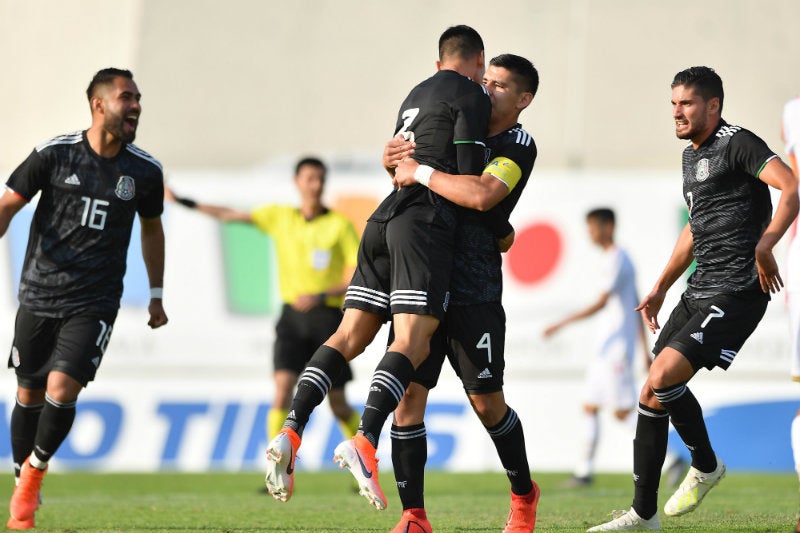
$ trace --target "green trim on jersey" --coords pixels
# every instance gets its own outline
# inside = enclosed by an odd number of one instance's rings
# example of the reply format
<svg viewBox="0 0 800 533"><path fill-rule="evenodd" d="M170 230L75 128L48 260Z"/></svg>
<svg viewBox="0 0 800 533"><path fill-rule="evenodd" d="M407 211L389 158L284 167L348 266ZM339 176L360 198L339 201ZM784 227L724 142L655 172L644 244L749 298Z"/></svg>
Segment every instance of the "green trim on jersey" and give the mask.
<svg viewBox="0 0 800 533"><path fill-rule="evenodd" d="M756 173L756 178L760 177L760 174L768 163L772 160L779 157L777 155L773 155L773 156L768 158L761 166Z"/></svg>

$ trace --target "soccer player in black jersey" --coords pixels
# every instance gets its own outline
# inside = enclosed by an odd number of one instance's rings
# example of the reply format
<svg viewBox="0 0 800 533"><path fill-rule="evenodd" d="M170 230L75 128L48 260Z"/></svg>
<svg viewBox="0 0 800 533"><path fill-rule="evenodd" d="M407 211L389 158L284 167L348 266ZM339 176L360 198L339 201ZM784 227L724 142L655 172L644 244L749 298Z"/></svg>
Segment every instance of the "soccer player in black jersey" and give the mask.
<svg viewBox="0 0 800 533"><path fill-rule="evenodd" d="M304 428L312 411L322 400L345 363L359 355L374 338L383 322L392 318L396 337L375 370L358 435L336 447L336 456L341 465L351 467L364 495L379 509L385 508L386 501L378 482L376 451L379 435L386 419L401 399L415 369L428 355L430 340L446 310L457 215L455 206L422 186L393 190L369 218L359 249L357 270L345 295L343 320L337 332L317 350L301 377L282 432L268 444L266 485L274 498L285 501L290 497L293 484L294 461ZM484 88L478 82L484 71L483 41L475 30L466 26L454 26L445 31L439 39L438 73L413 88L399 110L395 132L416 140L416 158L433 168L457 173L479 175L484 163L484 139L492 106Z"/></svg>
<svg viewBox="0 0 800 533"><path fill-rule="evenodd" d="M519 115L533 100L539 85L538 72L528 59L510 54L504 54L492 59L483 78L492 103L492 113L487 136L487 163L481 176L459 176L436 171L431 174L427 187L452 201L470 209L462 212L457 236L450 305L431 346L431 356L419 367L394 415L394 423L391 429L393 466L404 514L392 533L431 532L424 507L424 470L427 448L424 414L429 390L436 385L444 358L448 357L453 368L461 379L470 402L493 442L511 484L511 507L504 533L529 533L534 530L539 490L530 477L522 425L515 411L506 404L503 391L505 316L501 301L502 291L501 251L497 237L482 210L498 212L502 220L507 221L527 182L537 155L535 142L518 122ZM393 179L402 187L413 185L419 164L406 156L414 151L396 140L386 147L385 166L398 165Z"/></svg>
<svg viewBox="0 0 800 533"><path fill-rule="evenodd" d="M702 367L727 369L764 314L771 293L778 292L783 285L772 250L798 213L798 183L791 171L761 139L746 129L726 123L721 117L724 96L721 78L709 67L693 67L678 73L672 83L672 105L677 137L691 141L683 153L683 193L691 217L679 237L666 267L652 290L637 307L652 333L659 329L657 317L668 289L696 259L698 265L688 280L687 289L662 330L653 350L656 356L640 395L634 450L634 475L635 493L631 509L611 521L592 528L588 531L658 530L657 494L667 443L668 427L670 420L692 455L692 466L683 482L665 505L666 516L679 516L694 510L725 474L725 465L712 448L699 404L686 384ZM782 192L773 217L769 185Z"/></svg>
<svg viewBox="0 0 800 533"><path fill-rule="evenodd" d="M122 294L127 251L135 215L141 222L142 250L151 289L148 326L155 329L168 322L162 303L164 256L164 236L160 218L163 208L163 177L160 163L133 143L141 111L140 94L130 71L110 68L97 72L86 91L93 119L89 129L56 137L39 145L9 177L5 193L0 199L0 237L5 233L13 216L39 192L40 196L34 215L21 280L14 338L8 365L15 369L18 387L10 424L17 485L11 499L8 529L34 528L34 512L38 506L40 486L49 461L71 430L78 394L93 379L107 348Z"/></svg>

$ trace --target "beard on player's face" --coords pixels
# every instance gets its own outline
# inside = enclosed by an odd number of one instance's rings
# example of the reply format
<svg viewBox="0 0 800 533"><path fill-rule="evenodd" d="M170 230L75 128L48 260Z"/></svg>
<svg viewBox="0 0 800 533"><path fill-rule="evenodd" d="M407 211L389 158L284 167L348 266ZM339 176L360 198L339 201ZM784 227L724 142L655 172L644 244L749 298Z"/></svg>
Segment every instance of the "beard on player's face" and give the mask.
<svg viewBox="0 0 800 533"><path fill-rule="evenodd" d="M126 123L126 119L122 114L118 114L107 112L104 119L104 129L107 131L122 143L130 143L135 140L136 132L136 128Z"/></svg>

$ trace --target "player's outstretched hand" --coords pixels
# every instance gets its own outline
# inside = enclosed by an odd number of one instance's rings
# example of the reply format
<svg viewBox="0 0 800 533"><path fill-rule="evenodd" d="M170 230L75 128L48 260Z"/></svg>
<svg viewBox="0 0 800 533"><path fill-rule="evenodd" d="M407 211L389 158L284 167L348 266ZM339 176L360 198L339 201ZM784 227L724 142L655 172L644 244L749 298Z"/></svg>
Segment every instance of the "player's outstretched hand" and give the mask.
<svg viewBox="0 0 800 533"><path fill-rule="evenodd" d="M543 332L543 337L547 338L551 337L561 328L561 324L553 324L545 329Z"/></svg>
<svg viewBox="0 0 800 533"><path fill-rule="evenodd" d="M655 290L645 296L635 310L641 312L644 321L651 333L655 333L660 327L657 319L657 315L663 303L665 297L665 293Z"/></svg>
<svg viewBox="0 0 800 533"><path fill-rule="evenodd" d="M760 285L764 293L778 293L783 286L783 282L780 276L776 260L771 249L763 247L756 246L755 256Z"/></svg>
<svg viewBox="0 0 800 533"><path fill-rule="evenodd" d="M383 165L387 170L396 168L399 163L404 159L411 156L414 152L415 143L406 140L402 134L398 134L387 143L384 150L382 161Z"/></svg>
<svg viewBox="0 0 800 533"><path fill-rule="evenodd" d="M168 320L167 316L163 308L162 301L161 299L151 299L148 309L150 317L148 323L151 328L155 329L167 324Z"/></svg>
<svg viewBox="0 0 800 533"><path fill-rule="evenodd" d="M197 207L197 202L191 199L185 197L177 196L171 188L164 186L164 198L169 201L173 201L178 203L188 208L193 209Z"/></svg>

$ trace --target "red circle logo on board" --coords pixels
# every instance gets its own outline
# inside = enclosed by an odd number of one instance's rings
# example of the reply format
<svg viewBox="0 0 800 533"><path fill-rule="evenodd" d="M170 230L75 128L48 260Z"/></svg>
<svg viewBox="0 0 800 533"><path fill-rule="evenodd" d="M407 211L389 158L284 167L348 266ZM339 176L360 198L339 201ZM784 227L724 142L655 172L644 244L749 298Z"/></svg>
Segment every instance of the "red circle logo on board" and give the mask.
<svg viewBox="0 0 800 533"><path fill-rule="evenodd" d="M533 285L541 282L551 275L559 262L563 248L561 235L553 225L545 222L538 222L529 225L516 235L514 243L508 253L508 267L510 272L519 283Z"/></svg>

